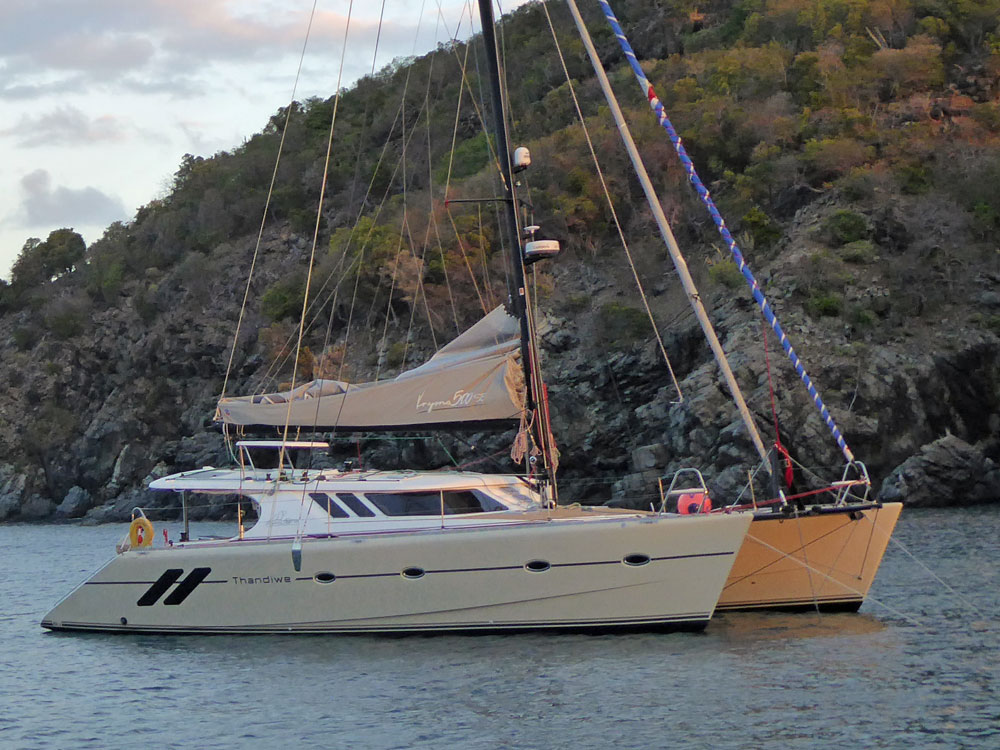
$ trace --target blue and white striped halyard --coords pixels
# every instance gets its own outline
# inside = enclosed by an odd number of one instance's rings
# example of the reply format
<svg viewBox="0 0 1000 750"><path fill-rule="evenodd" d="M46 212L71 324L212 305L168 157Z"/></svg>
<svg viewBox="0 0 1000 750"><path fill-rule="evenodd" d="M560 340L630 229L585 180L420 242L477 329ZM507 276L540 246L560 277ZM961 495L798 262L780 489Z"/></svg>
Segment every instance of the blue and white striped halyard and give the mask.
<svg viewBox="0 0 1000 750"><path fill-rule="evenodd" d="M644 73L624 33L607 0L598 1L635 75L640 86L659 122L666 131L697 193L709 212L740 271L749 285L754 299L759 306L765 319L774 331L797 373L848 462L854 462L854 457L836 424L787 338L771 308L708 191L698 176L694 166L654 90Z"/></svg>

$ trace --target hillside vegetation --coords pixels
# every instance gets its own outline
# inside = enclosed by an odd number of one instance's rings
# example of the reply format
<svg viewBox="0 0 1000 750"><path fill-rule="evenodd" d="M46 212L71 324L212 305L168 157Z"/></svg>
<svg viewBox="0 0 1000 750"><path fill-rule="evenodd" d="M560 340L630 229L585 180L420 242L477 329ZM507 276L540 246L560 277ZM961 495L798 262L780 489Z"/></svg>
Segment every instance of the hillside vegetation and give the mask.
<svg viewBox="0 0 1000 750"><path fill-rule="evenodd" d="M69 228L27 240L0 295L0 366L7 386L0 395L0 518L90 514L97 519L147 501L140 488L149 475L223 460L218 437L206 432L223 382L262 216L265 228L227 392L278 386L292 377L289 345L298 324L315 231L314 300L298 377L380 378L416 364L505 297L503 262L494 204L445 204L445 200L497 195L481 92L479 39L394 63L341 93L321 215L315 219L335 99L314 99L279 108L259 133L228 152L183 158L168 193L142 207L130 222L113 224L90 248ZM879 477L947 431L999 459L1000 405L1000 0L756 0L703 2L624 0L614 7L667 111L855 449ZM689 315L587 59L562 5L550 8L574 88L678 375L690 390L679 405L656 353L541 7L530 3L504 19L502 27L513 134L535 157L523 192L544 235L562 240L564 255L539 270L534 283L548 330L543 339L566 477L585 501L646 492L651 475L694 462L709 466L733 487L752 459ZM708 301L762 426L772 421L759 324L737 273L602 18L587 4L587 19L675 231ZM835 465L839 455L783 362L775 374L785 440L811 465ZM441 449L367 445L372 460L440 463ZM477 436L446 446L461 460L504 448L501 439ZM274 163L284 146L268 202Z"/></svg>

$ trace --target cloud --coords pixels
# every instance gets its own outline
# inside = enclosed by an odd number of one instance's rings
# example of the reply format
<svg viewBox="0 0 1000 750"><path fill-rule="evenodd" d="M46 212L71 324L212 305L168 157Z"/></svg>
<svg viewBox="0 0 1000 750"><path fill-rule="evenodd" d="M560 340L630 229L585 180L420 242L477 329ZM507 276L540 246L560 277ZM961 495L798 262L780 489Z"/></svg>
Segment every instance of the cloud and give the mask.
<svg viewBox="0 0 1000 750"><path fill-rule="evenodd" d="M91 118L80 109L70 106L61 106L48 113L40 115L23 115L16 125L5 130L0 130L0 136L14 137L20 147L89 145L104 142L121 142L129 137L128 128L122 120L111 115L103 115Z"/></svg>
<svg viewBox="0 0 1000 750"><path fill-rule="evenodd" d="M121 200L106 194L94 187L75 189L59 186L53 187L51 176L45 169L38 169L22 177L20 184L23 197L15 219L23 228L83 225L102 225L127 218L128 212Z"/></svg>
<svg viewBox="0 0 1000 750"><path fill-rule="evenodd" d="M80 89L87 87L169 88L175 86L177 95L189 97L194 89L192 79L199 81L203 90L210 87L213 68L232 64L263 63L275 64L284 57L299 55L309 19L308 7L270 0L143 0L87 0L7 0L0 4L0 68L3 72L0 99L22 99L68 88L64 82L72 78ZM420 27L420 42L415 45L420 3L415 0L396 1L383 22L379 51L380 65L397 56L428 48L446 35L434 4L426 3ZM311 28L308 57L325 59L325 66L338 65L346 20L345 14L318 9ZM371 64L359 62L373 51L378 5L359 10L356 4L349 42L351 67L366 72ZM468 16L458 4L444 9L451 33L462 15L462 36L468 34Z"/></svg>

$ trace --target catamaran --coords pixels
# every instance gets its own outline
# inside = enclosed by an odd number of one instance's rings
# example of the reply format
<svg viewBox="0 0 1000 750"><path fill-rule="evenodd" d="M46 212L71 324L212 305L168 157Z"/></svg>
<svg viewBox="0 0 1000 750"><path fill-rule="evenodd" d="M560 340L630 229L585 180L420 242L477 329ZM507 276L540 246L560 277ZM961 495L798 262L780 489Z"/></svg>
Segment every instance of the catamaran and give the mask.
<svg viewBox="0 0 1000 750"><path fill-rule="evenodd" d="M229 539L191 539L188 533L167 546L154 546L152 523L138 510L117 556L45 615L42 626L56 630L176 633L317 633L558 630L699 629L708 623L752 519L742 513L690 515L558 505L554 478L557 453L551 440L528 287L523 276L525 263L554 254L551 242L525 244L513 173L531 161L526 151L510 152L492 9L488 1L479 5L493 100L494 127L508 231L508 301L420 366L389 380L358 384L321 379L272 393L220 399L217 416L227 427L278 426L284 436L278 441L238 441L232 469L203 468L154 480L152 490L234 496L254 506L259 520ZM326 449L322 443L289 440L291 429L336 430L496 424L522 424L520 438L534 446L529 477L473 473L313 468L292 455Z"/></svg>

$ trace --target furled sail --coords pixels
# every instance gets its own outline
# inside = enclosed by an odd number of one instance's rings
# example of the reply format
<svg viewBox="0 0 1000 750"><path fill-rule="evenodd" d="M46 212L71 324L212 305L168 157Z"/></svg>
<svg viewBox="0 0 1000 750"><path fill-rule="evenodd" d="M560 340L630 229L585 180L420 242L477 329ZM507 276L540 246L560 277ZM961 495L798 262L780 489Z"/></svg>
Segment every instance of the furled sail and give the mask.
<svg viewBox="0 0 1000 750"><path fill-rule="evenodd" d="M287 423L292 426L364 430L422 428L469 423L488 423L517 421L524 410L524 377L520 362L518 321L499 306L468 330L442 348L423 365L401 373L395 379L357 384L321 379L310 381L290 391L220 399L215 420L236 425L281 426Z"/></svg>

